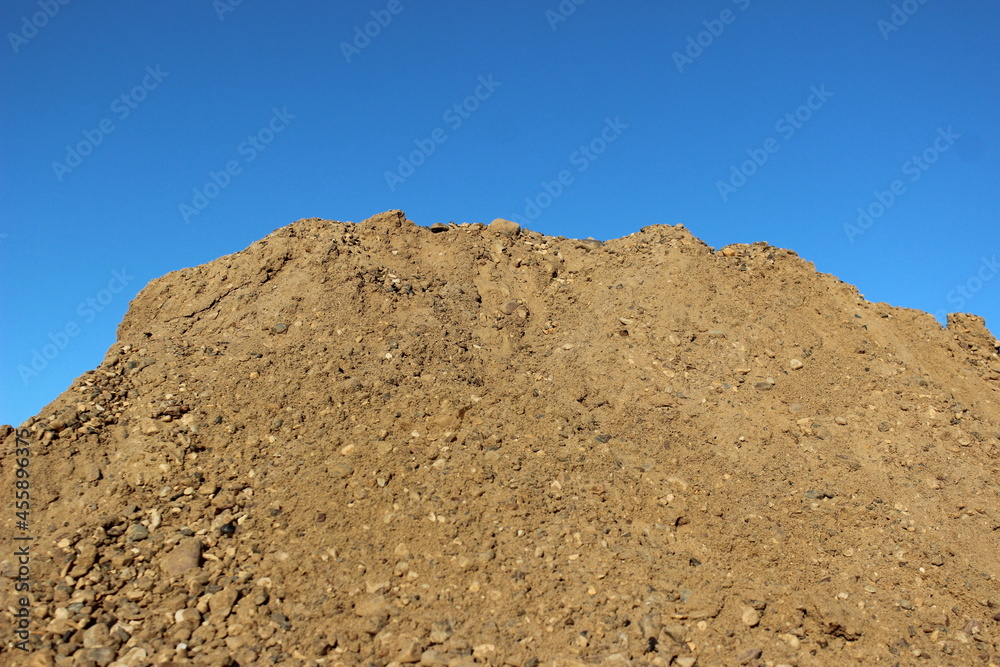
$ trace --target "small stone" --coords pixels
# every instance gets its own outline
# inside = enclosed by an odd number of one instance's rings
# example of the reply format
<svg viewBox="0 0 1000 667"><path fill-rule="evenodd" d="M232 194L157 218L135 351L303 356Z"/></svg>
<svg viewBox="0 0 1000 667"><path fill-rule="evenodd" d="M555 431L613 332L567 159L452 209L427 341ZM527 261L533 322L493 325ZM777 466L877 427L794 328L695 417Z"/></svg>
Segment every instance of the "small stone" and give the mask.
<svg viewBox="0 0 1000 667"><path fill-rule="evenodd" d="M129 528L126 534L126 541L131 542L137 542L146 539L149 535L149 531L147 527L141 524L132 524Z"/></svg>
<svg viewBox="0 0 1000 667"><path fill-rule="evenodd" d="M116 652L112 647L103 646L89 649L83 655L87 658L93 661L100 667L105 667L115 660ZM76 664L85 664L83 663L73 663Z"/></svg>
<svg viewBox="0 0 1000 667"><path fill-rule="evenodd" d="M795 370L801 369L804 365L802 361L798 359L792 359L789 363L790 367Z"/></svg>
<svg viewBox="0 0 1000 667"><path fill-rule="evenodd" d="M280 334L286 332L288 328L288 325L284 323L278 323L274 325L273 330L275 333Z"/></svg>
<svg viewBox="0 0 1000 667"><path fill-rule="evenodd" d="M658 637L662 626L658 614L646 614L640 619L639 624L640 631L643 633L643 638L647 640L652 638L654 639Z"/></svg>
<svg viewBox="0 0 1000 667"><path fill-rule="evenodd" d="M147 653L145 649L141 647L134 647L115 663L116 667L140 667L147 664Z"/></svg>
<svg viewBox="0 0 1000 667"><path fill-rule="evenodd" d="M847 419L841 416L837 416L834 420L836 424L843 426L843 425L847 425L848 422Z"/></svg>
<svg viewBox="0 0 1000 667"><path fill-rule="evenodd" d="M200 566L201 560L202 544L198 539L188 538L180 541L161 561L160 566L166 574L172 576L178 576Z"/></svg>
<svg viewBox="0 0 1000 667"><path fill-rule="evenodd" d="M488 230L507 236L514 236L520 233L521 226L518 223L500 218L497 218L488 225Z"/></svg>
<svg viewBox="0 0 1000 667"><path fill-rule="evenodd" d="M744 625L751 628L757 626L760 621L760 615L758 611L750 607L746 607L742 610L742 614L741 618Z"/></svg>
<svg viewBox="0 0 1000 667"><path fill-rule="evenodd" d="M422 657L423 649L422 645L418 640L411 638L404 638L401 644L401 648L394 658L396 662L407 664L420 662Z"/></svg>
<svg viewBox="0 0 1000 667"><path fill-rule="evenodd" d="M682 644L686 641L687 630L683 625L677 624L672 624L664 627L663 629L666 634L677 643Z"/></svg>
<svg viewBox="0 0 1000 667"><path fill-rule="evenodd" d="M211 620L217 623L226 619L229 615L237 599L238 595L236 588L230 586L211 595L208 601Z"/></svg>
<svg viewBox="0 0 1000 667"><path fill-rule="evenodd" d="M722 249L722 254L726 257L731 257L735 256L736 252L735 248L730 247L726 247Z"/></svg>
<svg viewBox="0 0 1000 667"><path fill-rule="evenodd" d="M508 300L501 308L501 312L506 315L510 315L512 313L517 309L520 304L515 300Z"/></svg>
<svg viewBox="0 0 1000 667"><path fill-rule="evenodd" d="M759 382L754 384L754 388L760 391L770 391L773 387L773 385L767 382Z"/></svg>
<svg viewBox="0 0 1000 667"><path fill-rule="evenodd" d="M386 612L387 607L387 603L383 595L375 595L359 600L355 605L354 610L355 614L361 617L378 616Z"/></svg>
<svg viewBox="0 0 1000 667"><path fill-rule="evenodd" d="M109 629L107 625L103 623L98 623L83 631L83 646L86 648L93 648L107 646L111 644Z"/></svg>
<svg viewBox="0 0 1000 667"><path fill-rule="evenodd" d="M196 626L201 624L202 620L202 614L196 609L188 608L177 610L174 614L174 619L177 624L188 622Z"/></svg>
<svg viewBox="0 0 1000 667"><path fill-rule="evenodd" d="M674 663L680 667L694 667L697 662L697 657L687 656L685 657L680 657L675 659Z"/></svg>
<svg viewBox="0 0 1000 667"><path fill-rule="evenodd" d="M798 403L793 403L788 407L789 412L794 413L798 413L802 412L803 408L802 404Z"/></svg>
<svg viewBox="0 0 1000 667"><path fill-rule="evenodd" d="M982 625L980 621L971 619L966 622L966 623L962 630L969 635L972 636L980 634L982 630Z"/></svg>
<svg viewBox="0 0 1000 667"><path fill-rule="evenodd" d="M85 481L90 482L99 481L102 477L102 472L99 466L95 463L90 463L85 465L83 472Z"/></svg>
<svg viewBox="0 0 1000 667"><path fill-rule="evenodd" d="M449 224L439 222L437 223L433 223L429 228L432 233L436 233L447 232L450 228Z"/></svg>
<svg viewBox="0 0 1000 667"><path fill-rule="evenodd" d="M473 657L484 661L496 651L495 645L487 643L485 644L481 644L473 647Z"/></svg>
<svg viewBox="0 0 1000 667"><path fill-rule="evenodd" d="M93 542L86 540L79 543L77 547L78 552L74 562L74 567L68 572L69 576L76 578L81 577L89 572L96 560L97 554L97 547Z"/></svg>
<svg viewBox="0 0 1000 667"><path fill-rule="evenodd" d="M332 476L336 478L343 479L352 475L354 471L354 467L350 464L345 462L341 462L334 465L330 471Z"/></svg>
<svg viewBox="0 0 1000 667"><path fill-rule="evenodd" d="M754 648L746 651L737 656L737 661L741 664L745 664L758 659L762 656L762 650L758 648Z"/></svg>
<svg viewBox="0 0 1000 667"><path fill-rule="evenodd" d="M421 654L420 665L430 667L444 667L449 664L449 660L446 655L435 649L428 649Z"/></svg>
<svg viewBox="0 0 1000 667"><path fill-rule="evenodd" d="M582 249L588 252L601 248L603 246L603 242L592 238L574 240L574 247L578 249Z"/></svg>
<svg viewBox="0 0 1000 667"><path fill-rule="evenodd" d="M446 621L434 623L430 635L431 642L438 644L444 643L446 641L452 636L452 628L450 623Z"/></svg>

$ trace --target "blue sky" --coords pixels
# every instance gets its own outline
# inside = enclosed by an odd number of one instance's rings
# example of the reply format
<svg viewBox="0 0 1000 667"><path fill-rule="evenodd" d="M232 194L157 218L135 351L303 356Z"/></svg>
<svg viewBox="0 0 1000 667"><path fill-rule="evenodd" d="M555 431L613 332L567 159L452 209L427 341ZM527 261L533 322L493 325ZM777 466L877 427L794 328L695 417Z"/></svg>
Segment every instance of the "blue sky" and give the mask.
<svg viewBox="0 0 1000 667"><path fill-rule="evenodd" d="M858 286L867 298L940 314L957 311L982 314L995 333L1000 325L1000 122L1000 4L994 0L786 2L755 0L619 3L597 0L266 2L98 3L64 0L10 0L1 7L0 205L0 421L20 424L103 358L129 302L150 279L242 249L273 230L305 216L355 221L398 207L419 224L515 218L546 234L605 239L627 235L650 223L684 224L712 246L759 241L793 249L820 268Z"/></svg>

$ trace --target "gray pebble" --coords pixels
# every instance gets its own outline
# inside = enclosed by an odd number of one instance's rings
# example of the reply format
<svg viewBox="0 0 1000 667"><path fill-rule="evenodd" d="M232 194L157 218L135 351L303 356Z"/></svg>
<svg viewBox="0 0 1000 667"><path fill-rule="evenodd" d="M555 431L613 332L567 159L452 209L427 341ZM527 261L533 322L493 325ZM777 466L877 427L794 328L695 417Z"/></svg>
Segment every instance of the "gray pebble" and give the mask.
<svg viewBox="0 0 1000 667"><path fill-rule="evenodd" d="M141 524L132 524L129 528L126 534L126 540L129 542L137 542L146 539L149 535L149 531L147 527Z"/></svg>

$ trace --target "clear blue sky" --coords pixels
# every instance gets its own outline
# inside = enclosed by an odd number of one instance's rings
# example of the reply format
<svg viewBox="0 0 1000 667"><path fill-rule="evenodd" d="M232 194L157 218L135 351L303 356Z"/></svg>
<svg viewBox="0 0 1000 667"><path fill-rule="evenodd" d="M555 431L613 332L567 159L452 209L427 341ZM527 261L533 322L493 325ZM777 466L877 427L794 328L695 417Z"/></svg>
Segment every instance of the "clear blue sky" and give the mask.
<svg viewBox="0 0 1000 667"><path fill-rule="evenodd" d="M684 224L712 246L761 240L791 249L860 289L869 299L931 311L981 313L995 332L1000 328L1000 185L1000 4L994 0L942 0L805 2L746 0L668 2L420 0L273 3L257 1L95 3L61 0L9 0L3 4L0 248L1 421L19 424L101 361L130 300L150 279L242 249L274 229L306 216L355 221L397 207L419 224L520 217L541 233L605 239L627 235L650 223ZM857 223L859 206L872 216Z"/></svg>

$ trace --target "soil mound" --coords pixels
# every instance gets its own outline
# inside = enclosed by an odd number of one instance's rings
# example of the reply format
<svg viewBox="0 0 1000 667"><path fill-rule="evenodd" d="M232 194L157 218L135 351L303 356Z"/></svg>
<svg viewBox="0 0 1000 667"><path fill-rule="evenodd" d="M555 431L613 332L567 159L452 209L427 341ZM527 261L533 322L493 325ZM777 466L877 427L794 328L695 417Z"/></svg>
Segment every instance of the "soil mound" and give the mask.
<svg viewBox="0 0 1000 667"><path fill-rule="evenodd" d="M609 242L548 237L508 223L416 226L397 210L354 224L307 218L278 230L241 252L152 281L134 300L105 359L21 428L2 427L5 551L0 557L0 663L41 665L691 665L1000 664L1000 360L996 342L977 316L953 315L944 329L927 313L867 302L854 289L787 251L759 243L712 250L682 227L654 226ZM17 517L13 491L27 474L31 509ZM30 653L14 646L27 625Z"/></svg>

